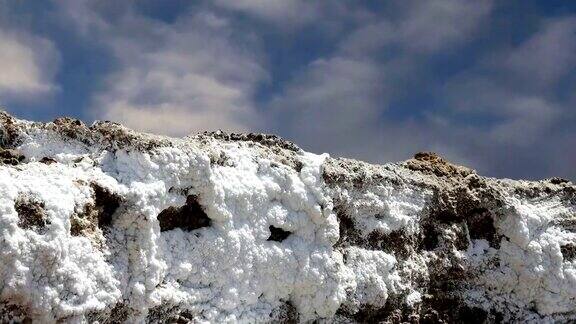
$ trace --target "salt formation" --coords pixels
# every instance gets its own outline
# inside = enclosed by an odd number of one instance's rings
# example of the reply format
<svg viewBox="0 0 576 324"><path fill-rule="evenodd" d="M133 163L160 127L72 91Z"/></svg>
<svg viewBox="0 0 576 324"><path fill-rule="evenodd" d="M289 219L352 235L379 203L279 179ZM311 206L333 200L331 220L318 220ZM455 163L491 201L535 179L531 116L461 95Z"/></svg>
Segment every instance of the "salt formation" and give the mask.
<svg viewBox="0 0 576 324"><path fill-rule="evenodd" d="M179 139L137 133L112 122L98 122L90 126L66 117L44 124L18 120L6 114L0 114L0 322L166 322L307 322L318 320L332 322L493 322L497 321L568 322L576 320L576 186L566 180L555 178L536 182L503 180L481 177L472 170L452 164L432 153L421 153L406 162L376 166L357 161L307 153L290 143L271 135L206 133Z"/></svg>

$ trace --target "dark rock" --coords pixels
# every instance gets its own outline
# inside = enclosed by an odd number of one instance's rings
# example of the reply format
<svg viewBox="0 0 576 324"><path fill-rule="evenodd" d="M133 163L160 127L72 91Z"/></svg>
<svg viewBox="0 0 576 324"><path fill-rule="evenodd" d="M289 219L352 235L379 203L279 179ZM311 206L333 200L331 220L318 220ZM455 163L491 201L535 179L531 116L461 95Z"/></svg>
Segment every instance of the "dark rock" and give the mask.
<svg viewBox="0 0 576 324"><path fill-rule="evenodd" d="M119 207L122 201L122 199L119 195L112 192L96 183L92 183L91 186L94 192L95 207L98 212L97 220L98 218L98 226L102 228L111 225L112 221L112 216Z"/></svg>
<svg viewBox="0 0 576 324"><path fill-rule="evenodd" d="M266 240L270 241L274 241L281 242L287 238L292 233L290 232L274 226L269 226L270 233L271 233L268 239Z"/></svg>
<svg viewBox="0 0 576 324"><path fill-rule="evenodd" d="M563 245L560 247L562 255L563 255L564 261L572 261L576 259L576 244L570 243L569 244Z"/></svg>
<svg viewBox="0 0 576 324"><path fill-rule="evenodd" d="M54 163L58 163L57 162L55 159L48 157L44 157L38 162L45 164L50 165Z"/></svg>
<svg viewBox="0 0 576 324"><path fill-rule="evenodd" d="M165 209L158 215L157 219L158 219L161 231L166 231L179 228L185 231L190 231L204 227L210 226L211 221L199 203L197 196L191 195L187 197L186 205L179 207L169 207Z"/></svg>
<svg viewBox="0 0 576 324"><path fill-rule="evenodd" d="M18 150L12 149L4 149L0 148L0 164L13 165L17 165L24 161L25 160L25 156L21 154Z"/></svg>
<svg viewBox="0 0 576 324"><path fill-rule="evenodd" d="M40 234L44 233L46 229L46 225L49 224L44 209L44 203L34 198L26 196L21 196L16 200L15 207L19 217L18 226L23 229L32 230Z"/></svg>

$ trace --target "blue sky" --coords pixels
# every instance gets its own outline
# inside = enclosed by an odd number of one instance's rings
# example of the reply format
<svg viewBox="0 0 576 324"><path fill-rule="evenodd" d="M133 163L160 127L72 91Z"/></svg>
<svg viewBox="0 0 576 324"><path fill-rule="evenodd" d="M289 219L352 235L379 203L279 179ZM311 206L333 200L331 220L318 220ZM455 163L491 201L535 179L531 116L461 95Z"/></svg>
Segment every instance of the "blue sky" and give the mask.
<svg viewBox="0 0 576 324"><path fill-rule="evenodd" d="M34 1L0 0L0 105L18 117L46 121L65 114L91 122L96 119L114 120L140 130L179 136L205 130L258 131L277 134L294 141L307 150L380 163L403 160L422 150L434 151L489 176L536 179L558 176L576 180L576 1L492 1L488 0L384 1L226 0L204 1L98 1L86 0Z"/></svg>

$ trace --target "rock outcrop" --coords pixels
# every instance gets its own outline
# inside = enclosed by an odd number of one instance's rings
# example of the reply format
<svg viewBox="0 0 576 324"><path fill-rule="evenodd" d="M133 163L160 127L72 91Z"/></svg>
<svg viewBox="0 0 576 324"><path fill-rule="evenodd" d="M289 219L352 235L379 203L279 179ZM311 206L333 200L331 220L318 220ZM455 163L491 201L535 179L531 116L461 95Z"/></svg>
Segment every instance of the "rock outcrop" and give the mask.
<svg viewBox="0 0 576 324"><path fill-rule="evenodd" d="M432 153L419 153L406 162L377 165L309 153L273 135L205 133L180 139L137 133L112 122L98 122L90 126L66 117L50 123L32 123L0 113L0 322L177 322L338 322L443 323L460 322L572 322L576 320L576 186L567 180L556 178L535 182L485 178L470 169L455 165Z"/></svg>

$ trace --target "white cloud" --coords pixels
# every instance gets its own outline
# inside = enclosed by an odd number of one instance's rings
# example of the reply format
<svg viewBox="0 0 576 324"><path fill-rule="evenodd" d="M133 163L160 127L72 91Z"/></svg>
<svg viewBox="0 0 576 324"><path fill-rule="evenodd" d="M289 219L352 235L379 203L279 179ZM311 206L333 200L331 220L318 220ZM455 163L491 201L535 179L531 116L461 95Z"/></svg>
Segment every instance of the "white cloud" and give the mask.
<svg viewBox="0 0 576 324"><path fill-rule="evenodd" d="M299 24L311 21L312 19L320 14L318 6L313 1L295 0L216 0L215 4L223 8L237 11L252 15L263 20L280 24Z"/></svg>
<svg viewBox="0 0 576 324"><path fill-rule="evenodd" d="M399 22L397 34L398 40L411 50L419 52L433 52L452 44L464 41L471 38L470 36L476 31L483 19L487 17L492 8L491 0L466 1L454 0L435 0L431 1L419 1L413 2L407 13L406 17Z"/></svg>
<svg viewBox="0 0 576 324"><path fill-rule="evenodd" d="M135 129L179 136L203 130L222 129L232 131L246 131L259 125L260 117L256 112L253 97L259 83L265 81L268 76L263 66L258 44L251 36L243 33L230 23L226 18L199 8L190 13L182 13L174 23L167 23L145 17L129 7L109 21L94 7L92 2L86 2L79 12L66 11L75 22L78 17L87 16L94 24L86 26L81 18L79 24L92 30L92 38L95 33L101 42L110 49L117 61L118 68L107 76L104 88L94 95L93 113L98 118L115 120Z"/></svg>
<svg viewBox="0 0 576 324"><path fill-rule="evenodd" d="M500 109L507 112L508 116L504 121L490 130L490 138L502 144L509 144L521 146L529 145L539 139L554 123L560 114L559 107L541 97L535 96L515 96L509 93L509 98L500 102Z"/></svg>
<svg viewBox="0 0 576 324"><path fill-rule="evenodd" d="M110 2L104 1L99 2L90 0L60 0L54 2L60 12L63 22L73 22L72 28L73 28L80 33L85 35L99 31L105 30L111 27L106 20L108 15L103 15L97 8L98 5L105 6Z"/></svg>
<svg viewBox="0 0 576 324"><path fill-rule="evenodd" d="M484 18L490 14L491 1L465 2L442 0L430 2L404 2L393 8L394 12L386 12L379 16L371 16L364 20L359 20L357 28L344 35L333 56L315 61L289 83L282 94L276 97L271 106L277 115L272 118L282 122L278 127L282 133L306 147L315 151L326 150L337 155L351 156L379 162L406 158L419 149L441 149L462 160L456 150L442 143L443 128L427 124L427 121L392 121L386 119L386 112L391 100L411 91L403 88L412 86L424 77L421 58L418 54L437 51L451 47L471 38ZM383 52L398 53L398 48L402 49L397 55L381 58Z"/></svg>
<svg viewBox="0 0 576 324"><path fill-rule="evenodd" d="M499 58L505 67L517 77L517 80L521 80L527 83L542 87L553 86L556 81L572 71L576 68L576 17L569 17L552 19L546 22L541 29L518 47L505 54Z"/></svg>
<svg viewBox="0 0 576 324"><path fill-rule="evenodd" d="M543 21L538 30L518 45L500 49L487 55L479 60L478 64L468 71L450 80L443 91L439 92L445 100L444 107L457 116L452 118L451 124L463 130L462 140L455 143L459 151L484 165L485 169L498 176L527 177L546 174L573 177L575 172L568 166L574 163L570 152L560 153L559 147L568 147L574 132L573 127L569 127L573 103L557 94L563 90L558 85L562 78L569 75L574 70L576 41L574 38L576 27L573 16ZM437 114L450 115L444 111ZM482 119L487 120L486 124L482 125Z"/></svg>
<svg viewBox="0 0 576 324"><path fill-rule="evenodd" d="M296 0L217 0L211 3L217 8L223 9L230 12L237 12L256 19L278 28L284 32L296 30L303 27L314 25L315 28L323 28L331 31L340 30L346 22L366 17L369 13L353 2L345 1L318 1Z"/></svg>
<svg viewBox="0 0 576 324"><path fill-rule="evenodd" d="M339 46L340 50L351 55L373 55L387 46L395 46L403 50L404 55L421 54L427 54L441 51L474 38L474 34L491 12L492 5L490 0L470 1L444 0L436 0L432 1L408 1L397 4L386 11L382 15L360 20L360 26L346 37Z"/></svg>
<svg viewBox="0 0 576 324"><path fill-rule="evenodd" d="M119 62L119 68L108 77L105 89L95 95L95 111L98 117L117 120L137 129L180 135L203 129L218 128L241 130L267 128L255 108L254 96L260 83L268 77L256 42L237 30L238 26L224 17L195 6L193 14L182 14L174 24L168 24L144 17L129 7L114 11L104 5L97 6L94 1L82 1L65 5L65 13L84 30L98 31L98 40L109 45ZM264 2L255 0L227 1L221 0L215 4L219 7L242 12L278 25L297 26L311 22L326 23L344 15L360 24L358 31L342 44L341 50L332 57L314 62L288 86L272 105L277 110L266 117L289 116L278 127L290 134L314 134L323 132L322 136L300 136L304 143L316 141L319 149L327 148L326 142L334 138L334 132L355 132L354 141L349 138L347 147L339 145L340 151L357 152L358 148L350 148L363 136L371 136L370 131L379 132L378 120L387 103L388 96L382 72L386 64L373 60L368 57L358 58L345 49L349 45L361 47L371 46L371 39L388 22L376 20L374 15L359 15L360 10L342 11L343 6L327 5L297 0ZM437 49L443 44L452 45L474 29L480 18L488 10L489 2L483 1L476 5L463 5L451 0L441 0L429 5L412 2L401 16L407 19L391 19L393 40L407 48L422 47ZM393 66L398 60L388 66L390 74L399 76L407 70ZM330 127L318 128L313 120L329 117ZM422 45L420 37L433 39L433 43ZM104 11L115 12L113 17L102 15ZM441 22L426 17L427 13Z"/></svg>
<svg viewBox="0 0 576 324"><path fill-rule="evenodd" d="M351 147L360 144L362 138L367 139L378 123L378 102L385 92L383 88L383 75L375 62L353 60L340 57L336 57L326 60L319 60L312 63L306 71L296 77L287 87L284 93L273 101L272 106L277 115L273 117L282 124L277 126L286 134L298 142L315 150L325 150L341 153L345 152L350 154L365 150L359 147Z"/></svg>
<svg viewBox="0 0 576 324"><path fill-rule="evenodd" d="M23 31L17 31L2 29L0 27L0 100L3 102L27 102L35 100L51 93L58 88L54 83L54 77L57 70L59 57L58 53L52 42L44 38L32 35Z"/></svg>
<svg viewBox="0 0 576 324"><path fill-rule="evenodd" d="M105 118L117 120L135 128L174 135L183 135L195 131L219 128L229 130L244 131L256 125L259 118L253 108L252 98L257 84L266 78L266 73L257 60L257 54L249 50L245 50L238 44L234 44L234 37L223 21L218 21L216 17L197 14L174 26L146 26L157 36L158 46L147 46L145 42L133 42L128 38L114 40L116 56L123 66L109 77L107 90L97 95L97 112Z"/></svg>
<svg viewBox="0 0 576 324"><path fill-rule="evenodd" d="M480 114L493 117L496 121L494 125L488 127L482 136L502 144L523 146L533 143L546 135L568 107L555 97L552 90L558 80L573 70L576 65L576 19L571 17L546 20L535 33L516 46L503 49L486 57L473 69L451 80L443 93L453 111L466 114Z"/></svg>

